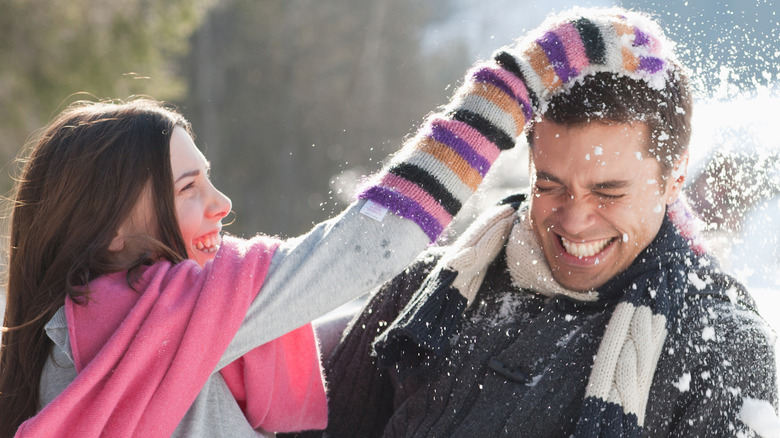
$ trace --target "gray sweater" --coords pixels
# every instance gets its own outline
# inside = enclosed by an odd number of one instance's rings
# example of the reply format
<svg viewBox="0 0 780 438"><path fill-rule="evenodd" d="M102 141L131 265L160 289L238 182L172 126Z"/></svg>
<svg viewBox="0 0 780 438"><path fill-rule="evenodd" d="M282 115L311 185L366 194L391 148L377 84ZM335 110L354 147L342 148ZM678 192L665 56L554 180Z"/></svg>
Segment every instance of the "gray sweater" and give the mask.
<svg viewBox="0 0 780 438"><path fill-rule="evenodd" d="M249 351L303 325L372 289L401 271L428 245L428 238L418 225L411 221L388 213L381 222L358 213L365 201L359 201L348 208L339 216L317 225L306 235L284 242L274 253L265 282L249 309L242 324L214 372L181 422L173 436L178 437L244 437L273 436L273 432L253 431L218 371L223 367ZM41 379L41 399L44 406L53 400L76 376L64 311L62 307L46 326L47 333L54 343L53 353L45 367Z"/></svg>

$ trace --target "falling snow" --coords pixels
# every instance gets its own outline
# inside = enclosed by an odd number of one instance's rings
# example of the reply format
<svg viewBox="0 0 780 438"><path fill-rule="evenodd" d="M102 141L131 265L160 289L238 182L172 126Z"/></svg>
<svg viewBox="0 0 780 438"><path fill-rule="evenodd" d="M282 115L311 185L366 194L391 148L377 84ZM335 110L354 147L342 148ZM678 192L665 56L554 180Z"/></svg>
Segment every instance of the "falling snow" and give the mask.
<svg viewBox="0 0 780 438"><path fill-rule="evenodd" d="M684 373L680 378L677 383L674 384L675 388L676 386L680 392L686 392L690 390L691 374L689 373Z"/></svg>
<svg viewBox="0 0 780 438"><path fill-rule="evenodd" d="M757 400L745 396L740 413L740 420L750 427L762 437L766 438L773 437L775 438L780 437L780 420L775 412L773 407L768 401L762 400Z"/></svg>
<svg viewBox="0 0 780 438"><path fill-rule="evenodd" d="M697 276L695 272L690 272L688 275L689 283L691 284L699 290L702 290L706 288L706 282L701 279Z"/></svg>
<svg viewBox="0 0 780 438"><path fill-rule="evenodd" d="M715 339L715 329L711 326L706 326L702 331L702 338L706 341L711 341Z"/></svg>

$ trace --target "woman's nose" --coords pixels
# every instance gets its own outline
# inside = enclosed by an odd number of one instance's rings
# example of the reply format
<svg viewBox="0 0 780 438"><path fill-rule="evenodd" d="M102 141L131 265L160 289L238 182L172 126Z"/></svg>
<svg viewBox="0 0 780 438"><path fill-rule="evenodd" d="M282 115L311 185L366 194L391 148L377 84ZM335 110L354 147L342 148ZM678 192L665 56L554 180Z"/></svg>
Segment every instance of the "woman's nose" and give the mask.
<svg viewBox="0 0 780 438"><path fill-rule="evenodd" d="M228 197L221 192L215 188L213 188L213 196L209 213L217 219L222 219L228 215L232 208L232 203L229 197Z"/></svg>

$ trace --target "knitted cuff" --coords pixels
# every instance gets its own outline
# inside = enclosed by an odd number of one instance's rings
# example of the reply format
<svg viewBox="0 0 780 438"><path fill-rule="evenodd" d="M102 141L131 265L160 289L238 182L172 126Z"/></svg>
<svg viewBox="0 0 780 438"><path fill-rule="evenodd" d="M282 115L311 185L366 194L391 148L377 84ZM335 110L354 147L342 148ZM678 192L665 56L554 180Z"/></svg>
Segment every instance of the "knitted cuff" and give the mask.
<svg viewBox="0 0 780 438"><path fill-rule="evenodd" d="M474 193L501 151L511 148L534 113L523 80L493 61L475 66L468 74L465 82L442 112L430 115L414 138L410 140L382 171L371 180L371 185L357 196L361 199L368 199L384 206L397 215L413 220L422 228L431 241L435 241L469 197Z"/></svg>

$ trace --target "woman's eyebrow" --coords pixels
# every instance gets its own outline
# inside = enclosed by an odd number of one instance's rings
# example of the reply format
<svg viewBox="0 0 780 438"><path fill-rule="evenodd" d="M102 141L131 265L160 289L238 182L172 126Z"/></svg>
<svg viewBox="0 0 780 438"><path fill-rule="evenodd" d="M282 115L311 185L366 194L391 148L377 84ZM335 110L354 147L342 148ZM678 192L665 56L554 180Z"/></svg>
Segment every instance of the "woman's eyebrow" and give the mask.
<svg viewBox="0 0 780 438"><path fill-rule="evenodd" d="M188 177L196 176L200 174L200 170L199 169L195 169L184 173L177 178L173 183L177 183L181 180Z"/></svg>

